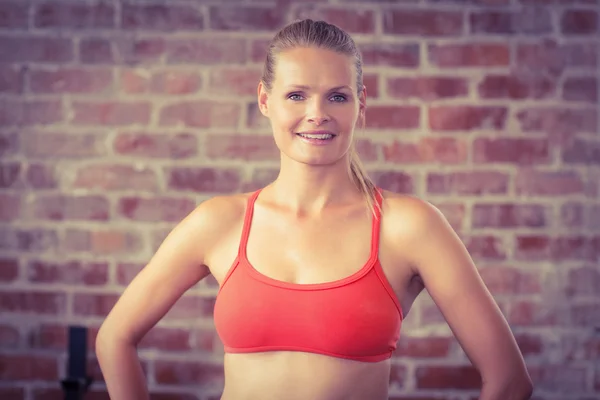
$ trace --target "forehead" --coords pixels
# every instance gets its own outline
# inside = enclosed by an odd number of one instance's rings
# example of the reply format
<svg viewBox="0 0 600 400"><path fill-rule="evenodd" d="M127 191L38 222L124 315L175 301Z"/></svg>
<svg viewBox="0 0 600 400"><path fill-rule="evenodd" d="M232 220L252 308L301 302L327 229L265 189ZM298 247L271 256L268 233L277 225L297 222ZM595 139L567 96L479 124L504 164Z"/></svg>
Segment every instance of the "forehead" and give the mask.
<svg viewBox="0 0 600 400"><path fill-rule="evenodd" d="M356 83L356 72L353 58L330 50L314 48L301 48L303 47L285 51L279 54L276 60L274 86L305 85L316 88L324 88L348 85L355 89Z"/></svg>

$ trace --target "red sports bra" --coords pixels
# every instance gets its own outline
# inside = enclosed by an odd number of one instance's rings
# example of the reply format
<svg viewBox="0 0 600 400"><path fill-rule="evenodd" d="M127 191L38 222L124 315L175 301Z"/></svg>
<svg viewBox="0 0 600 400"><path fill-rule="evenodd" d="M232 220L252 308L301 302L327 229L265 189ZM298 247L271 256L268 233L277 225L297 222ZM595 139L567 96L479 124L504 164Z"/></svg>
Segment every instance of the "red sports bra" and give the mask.
<svg viewBox="0 0 600 400"><path fill-rule="evenodd" d="M245 252L252 219L254 204L259 194L259 190L251 195L248 201L238 255L223 282L217 296L214 311L215 327L227 353L242 353L276 351L302 351L360 361L375 362L390 358L399 338L403 316L400 304L384 274L378 258L380 212L378 208L372 224L371 254L367 262L360 270L345 278L331 282L311 284L297 284L277 280L262 274L249 263ZM381 193L377 190L377 202L381 206Z"/></svg>

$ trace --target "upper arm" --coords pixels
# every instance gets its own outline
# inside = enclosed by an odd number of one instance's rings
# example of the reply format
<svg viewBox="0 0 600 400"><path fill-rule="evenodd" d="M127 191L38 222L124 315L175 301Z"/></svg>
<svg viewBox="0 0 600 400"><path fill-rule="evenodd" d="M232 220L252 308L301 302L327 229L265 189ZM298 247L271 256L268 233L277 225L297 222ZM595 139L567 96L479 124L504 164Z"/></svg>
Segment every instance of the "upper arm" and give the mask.
<svg viewBox="0 0 600 400"><path fill-rule="evenodd" d="M511 376L527 374L523 359L509 326L497 304L485 285L473 261L463 243L439 210L427 203L416 203L411 213L410 260L432 298L436 304L468 357L481 374L483 379L505 379Z"/></svg>
<svg viewBox="0 0 600 400"><path fill-rule="evenodd" d="M147 264L134 278L123 292L101 326L98 337L107 337L110 341L116 337L135 344L160 320L186 291L209 274L210 271L203 261L215 235L212 228L219 205L219 200L211 199L201 204L171 230Z"/></svg>

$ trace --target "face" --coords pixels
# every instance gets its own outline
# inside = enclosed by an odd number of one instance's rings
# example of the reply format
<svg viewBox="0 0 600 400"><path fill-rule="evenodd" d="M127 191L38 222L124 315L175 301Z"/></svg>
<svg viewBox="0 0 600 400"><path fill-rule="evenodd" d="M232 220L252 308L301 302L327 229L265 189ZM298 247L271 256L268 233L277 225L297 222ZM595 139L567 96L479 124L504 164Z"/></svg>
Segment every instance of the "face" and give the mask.
<svg viewBox="0 0 600 400"><path fill-rule="evenodd" d="M356 72L353 58L329 50L313 48L297 48L281 53L277 56L271 93L267 93L261 82L258 89L258 99L261 112L269 118L273 130L275 142L285 157L301 163L315 165L325 165L339 162L347 158L348 151L353 139L354 130L359 118L364 112L366 92L364 89L357 93Z"/></svg>

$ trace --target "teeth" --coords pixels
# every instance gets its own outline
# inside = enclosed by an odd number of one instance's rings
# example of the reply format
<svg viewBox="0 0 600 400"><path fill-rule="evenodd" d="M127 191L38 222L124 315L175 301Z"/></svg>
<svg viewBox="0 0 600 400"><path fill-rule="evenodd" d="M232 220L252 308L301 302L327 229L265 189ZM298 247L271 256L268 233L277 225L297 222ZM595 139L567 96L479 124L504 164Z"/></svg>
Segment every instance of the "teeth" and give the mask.
<svg viewBox="0 0 600 400"><path fill-rule="evenodd" d="M315 139L329 139L333 137L333 135L329 134L319 134L315 135L303 134L298 134L301 136L306 138Z"/></svg>

